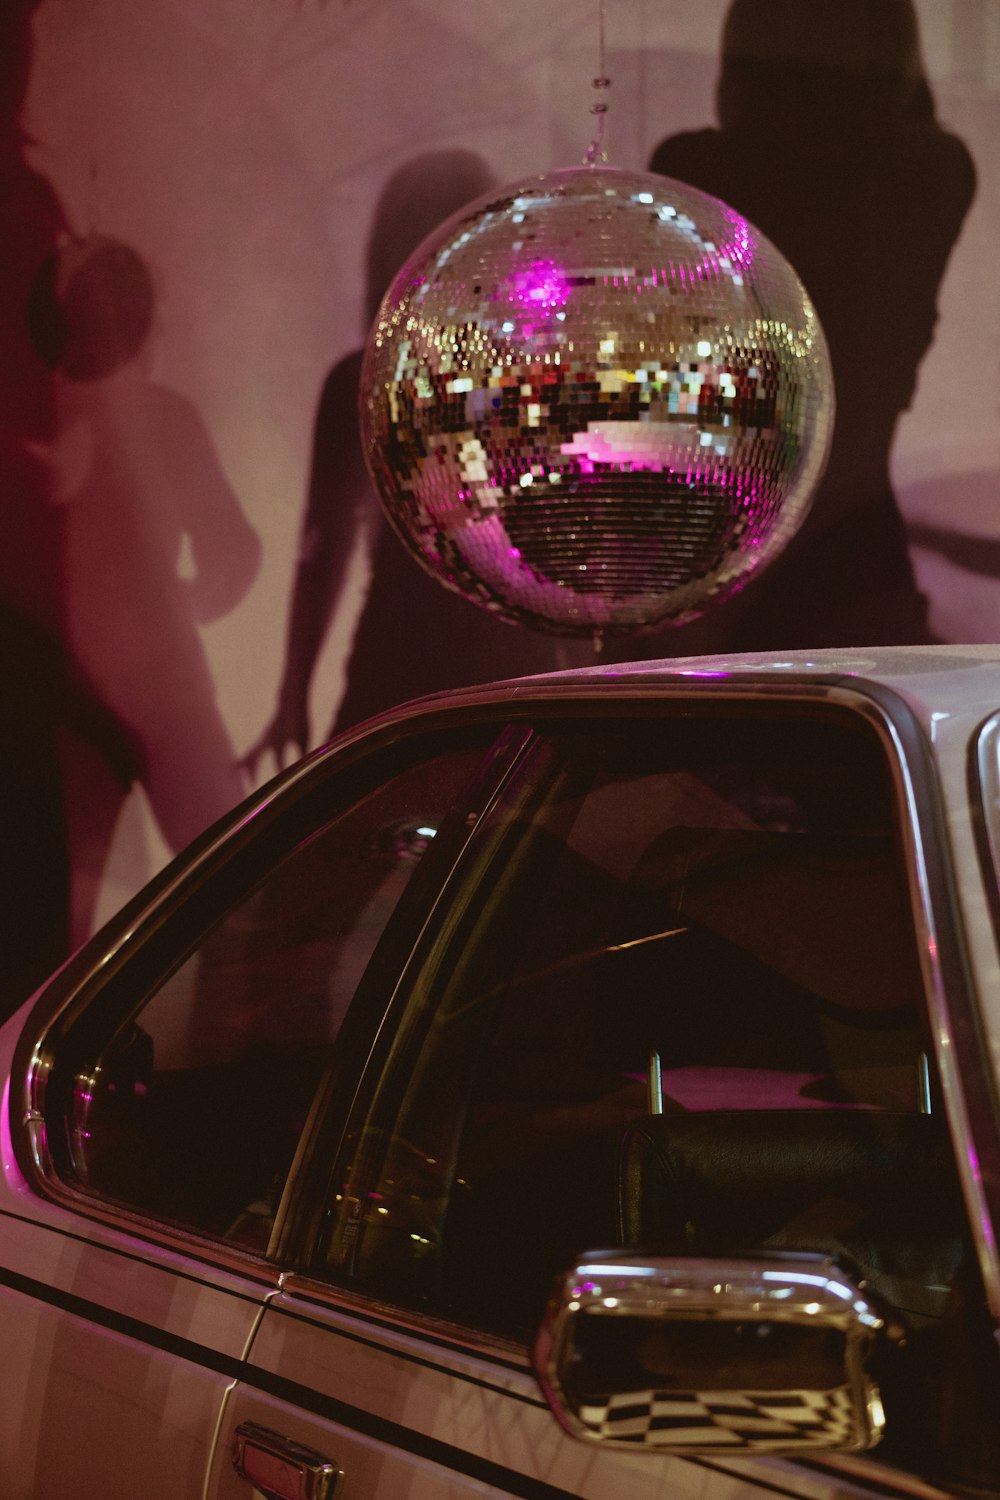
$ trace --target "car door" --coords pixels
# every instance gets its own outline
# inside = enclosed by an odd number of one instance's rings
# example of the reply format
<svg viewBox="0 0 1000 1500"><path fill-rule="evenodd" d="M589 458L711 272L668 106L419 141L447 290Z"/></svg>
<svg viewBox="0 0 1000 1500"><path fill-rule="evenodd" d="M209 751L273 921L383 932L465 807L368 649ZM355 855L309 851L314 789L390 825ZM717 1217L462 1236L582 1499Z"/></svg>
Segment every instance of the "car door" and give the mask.
<svg viewBox="0 0 1000 1500"><path fill-rule="evenodd" d="M225 1396L260 1309L263 1291L252 1277L191 1264L188 1258L147 1247L131 1235L109 1232L82 1233L73 1217L62 1212L37 1217L6 1203L0 1211L0 1325L3 1329L4 1393L0 1409L0 1493L12 1500L68 1495L94 1500L114 1494L176 1500L199 1493Z"/></svg>
<svg viewBox="0 0 1000 1500"><path fill-rule="evenodd" d="M405 893L415 927L438 882L425 861L447 865L463 841L481 762L491 783L493 727L476 725L450 733L393 731L291 774L163 878L153 900L138 902L42 995L29 1019L6 1028L5 1046L22 1024L4 1116L7 1143L0 1195L0 1303L8 1362L0 1413L0 1491L12 1500L138 1495L180 1499L201 1495L223 1412L264 1306L281 1284L283 1246L296 1235L296 1201L288 1185L316 1122L345 1108L393 983L391 969L372 960L383 931ZM369 982L363 1005L354 998L366 970Z"/></svg>
<svg viewBox="0 0 1000 1500"><path fill-rule="evenodd" d="M528 715L531 732L461 852L411 953L342 1132L317 1138L302 1237L264 1314L223 1421L209 1493L241 1500L251 1487L290 1500L339 1475L336 1494L607 1496L861 1495L916 1483L947 1494L996 1493L998 1384L994 1329L981 1278L985 1247L969 1220L953 1135L962 1104L940 1081L941 1015L928 1009L942 975L926 963L955 937L924 902L921 832L910 827L895 740L860 694L803 693L802 701L719 693L714 707L682 698ZM803 1255L837 1259L883 1308L886 1339L876 1362L885 1434L870 1455L828 1452L825 1436L732 1403L733 1390L696 1392L704 1420L663 1452L650 1422L616 1433L612 1414L592 1420L589 1443L570 1437L543 1402L529 1357L554 1279L601 1246L660 1257Z"/></svg>

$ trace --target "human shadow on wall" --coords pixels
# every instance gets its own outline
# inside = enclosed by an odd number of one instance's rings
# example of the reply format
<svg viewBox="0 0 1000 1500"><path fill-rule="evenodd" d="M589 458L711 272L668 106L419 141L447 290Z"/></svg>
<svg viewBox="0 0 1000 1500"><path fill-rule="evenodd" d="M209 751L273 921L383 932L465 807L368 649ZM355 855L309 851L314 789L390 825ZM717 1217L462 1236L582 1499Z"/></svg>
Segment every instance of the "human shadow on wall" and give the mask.
<svg viewBox="0 0 1000 1500"><path fill-rule="evenodd" d="M674 135L654 149L650 169L709 191L734 206L774 242L799 273L818 311L829 342L836 386L837 412L830 459L809 516L783 555L743 593L693 625L645 639L643 654L922 642L931 639L925 602L916 584L888 469L897 420L913 399L919 365L933 340L941 278L975 192L975 169L964 143L938 125L921 55L912 0L733 0L725 21L717 101L719 127Z"/></svg>
<svg viewBox="0 0 1000 1500"><path fill-rule="evenodd" d="M29 317L36 346L53 372L55 434L37 449L48 467L51 497L62 537L62 604L64 637L79 671L133 750L135 779L143 787L165 841L175 853L240 800L247 787L216 702L215 687L197 627L226 615L243 597L259 570L261 547L226 479L206 428L192 403L149 377L156 302L152 274L135 250L107 236L66 239L45 261L33 285ZM74 936L87 933L126 786L94 748L77 742L63 761L74 872Z"/></svg>
<svg viewBox="0 0 1000 1500"><path fill-rule="evenodd" d="M324 382L315 420L310 480L293 589L284 668L275 715L246 758L252 768L272 752L280 765L288 753L303 752L310 740L308 693L315 665L344 584L348 560L359 534L366 538L372 575L346 666L346 686L329 733L339 731L411 697L506 676L545 671L593 659L592 649L501 622L438 583L412 559L385 519L365 466L359 428L358 401L363 349L357 349L335 364ZM496 184L481 158L461 149L426 153L401 166L387 182L376 206L368 243L365 312L370 323L395 274L423 239L444 220Z"/></svg>
<svg viewBox="0 0 1000 1500"><path fill-rule="evenodd" d="M29 163L30 142L20 125L33 56L32 0L6 0L0 11L0 328L0 755L0 1019L7 1014L65 957L70 938L69 860L59 746L68 727L123 778L128 779L128 753L113 720L82 682L64 640L62 606L62 537L58 514L51 504L49 474L40 449L54 437L56 420L52 377L31 341L26 313L35 274L67 228L65 213L50 183Z"/></svg>

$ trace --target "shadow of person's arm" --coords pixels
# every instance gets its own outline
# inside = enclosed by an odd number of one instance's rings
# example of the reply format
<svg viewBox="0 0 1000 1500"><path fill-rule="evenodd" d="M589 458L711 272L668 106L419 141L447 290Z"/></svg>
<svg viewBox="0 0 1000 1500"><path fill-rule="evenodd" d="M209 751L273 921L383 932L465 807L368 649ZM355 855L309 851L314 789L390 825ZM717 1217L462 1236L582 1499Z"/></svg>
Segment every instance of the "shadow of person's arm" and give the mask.
<svg viewBox="0 0 1000 1500"><path fill-rule="evenodd" d="M1000 577L1000 537L974 534L911 520L907 525L907 538L910 545L935 553L956 566L972 573L988 577Z"/></svg>
<svg viewBox="0 0 1000 1500"><path fill-rule="evenodd" d="M250 524L224 472L208 432L196 410L174 391L160 391L160 442L169 467L169 477L180 523L190 542L194 574L187 580L192 614L199 623L210 623L228 615L244 598L258 575L262 556L261 540Z"/></svg>
<svg viewBox="0 0 1000 1500"><path fill-rule="evenodd" d="M379 524L380 513L363 458L357 410L361 354L356 352L337 364L326 379L317 411L307 506L300 532L300 545L292 592L284 666L275 713L264 731L245 756L243 763L254 775L265 756L272 754L278 768L307 748L310 736L308 694L315 667L344 584L346 570L359 530L373 530Z"/></svg>

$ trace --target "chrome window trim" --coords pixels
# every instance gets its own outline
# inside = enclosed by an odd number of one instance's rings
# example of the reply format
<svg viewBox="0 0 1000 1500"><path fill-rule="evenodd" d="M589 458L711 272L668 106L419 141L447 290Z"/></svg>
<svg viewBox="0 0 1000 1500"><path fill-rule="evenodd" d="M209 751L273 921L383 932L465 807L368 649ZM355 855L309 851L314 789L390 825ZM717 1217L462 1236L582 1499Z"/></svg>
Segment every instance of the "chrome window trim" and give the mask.
<svg viewBox="0 0 1000 1500"><path fill-rule="evenodd" d="M78 1188L58 1175L45 1136L45 1096L53 1065L53 1035L72 1011L84 1008L101 984L122 966L133 944L144 942L172 913L179 896L209 874L228 851L236 852L246 840L247 830L285 794L323 780L328 762L357 747L365 758L398 745L400 726L431 734L448 727L450 719L459 727L475 721L446 702L429 718L404 706L310 754L240 806L215 830L209 830L200 849L166 867L152 901L144 902L142 891L127 907L109 945L60 996L55 1006L46 1005L46 997L60 986L61 970L41 993L15 1051L8 1105L11 1135L19 1165L41 1196L82 1218L256 1281L273 1293L285 1273L278 1261L187 1227L170 1224ZM289 1200L295 1196L294 1170L306 1177L317 1132L296 1155L272 1234L272 1245L280 1240ZM19 1115L14 1112L17 1065L37 1020L44 1017L44 1029L32 1045L21 1075L23 1081ZM493 744L484 747L484 761L489 757L507 723L506 717L498 717ZM381 1033L392 996L388 996L374 1030ZM510 766L497 768L489 801L508 770ZM524 737L511 755L515 762L523 750ZM348 754L344 769L357 761ZM370 1049L358 1076L363 1077ZM474 831L470 826L462 848Z"/></svg>
<svg viewBox="0 0 1000 1500"><path fill-rule="evenodd" d="M430 714L419 713L416 705L405 705L346 732L305 756L248 797L158 873L39 990L15 1053L11 1082L10 1117L16 1148L20 1137L18 1128L44 1122L45 1089L51 1069L50 1037L70 1011L87 1003L91 992L116 972L132 944L149 936L171 914L184 891L206 877L227 852L236 852L250 837L253 826L266 819L280 800L306 793L325 779L328 763L336 759L346 768L362 755L390 748L399 739L399 732L416 721L429 732L446 728L449 721L464 722L468 716L457 712L453 704L441 703ZM39 1155L33 1146L29 1151L33 1165Z"/></svg>
<svg viewBox="0 0 1000 1500"><path fill-rule="evenodd" d="M98 1225L139 1241L141 1248L129 1251L142 1260L151 1260L150 1251L157 1249L169 1251L198 1263L186 1273L194 1275L201 1266L210 1267L260 1285L263 1299L281 1286L281 1268L242 1248L179 1229L100 1199L79 1193L56 1179L54 1188L46 1181L44 1196L47 1200L72 1213L81 1221ZM56 1222L50 1226L55 1233L64 1233L67 1225ZM103 1242L95 1239L91 1242L96 1249L105 1248Z"/></svg>
<svg viewBox="0 0 1000 1500"><path fill-rule="evenodd" d="M279 795L311 780L330 752L324 749L305 759L276 780L263 794L258 793L225 819L221 827L209 831L204 843L191 858L172 862L162 874L153 899L143 902L141 892L125 907L119 924L112 923L109 944L63 992L54 1008L45 1003L66 972L71 972L77 960L73 960L43 988L26 1025L26 1034L33 1032L44 1011L43 1025L24 1064L21 1083L16 1080L18 1056L23 1050L23 1039L15 1054L10 1101L12 1133L17 1141L19 1124L25 1130L42 1127L31 1135L30 1156L36 1174L47 1179L52 1167L44 1137L44 1110L46 1090L52 1067L51 1036L68 1012L86 1003L91 991L119 968L130 947L167 918L184 889L209 872L223 854L238 843L240 834L267 811ZM83 950L85 955L101 936L99 932ZM15 1102L15 1085L20 1095Z"/></svg>
<svg viewBox="0 0 1000 1500"><path fill-rule="evenodd" d="M704 707L773 702L804 705L834 704L865 720L880 739L896 791L904 857L931 1034L963 1197L991 1315L1000 1325L1000 1258L997 1251L997 1230L1000 1225L1000 1145L994 1117L973 1119L967 1100L967 1083L991 1087L981 1049L969 1043L970 1034L978 1036L974 987L967 958L965 935L954 887L953 862L931 748L915 714L893 689L865 678L828 677L739 673L728 679L700 679L696 670L671 678L630 674L612 682L605 678L528 679L502 689L467 690L461 701L468 712L505 703L510 722L537 714L550 704L555 718L569 709L601 718L624 702L646 706L654 717L659 706L684 701Z"/></svg>
<svg viewBox="0 0 1000 1500"><path fill-rule="evenodd" d="M442 877L433 901L425 911L405 953L400 952L391 990L385 995L356 1074L351 1100L342 1113L342 1128L336 1135L324 1130L331 1112L329 1099L315 1099L312 1126L304 1130L286 1183L268 1251L276 1251L289 1241L284 1228L295 1206L308 1192L314 1180L315 1163L324 1143L330 1147L328 1160L335 1161L343 1148L343 1136L357 1108L358 1096L370 1072L396 1004L396 998L421 949L423 938L441 905L448 900L452 883L478 830L534 737L528 727L516 733L505 720L491 730L493 738L468 789L485 792L478 810L470 808L466 815L464 835ZM295 1250L311 1249L315 1235L302 1231L289 1246L291 1254L285 1257L285 1265L296 1262Z"/></svg>
<svg viewBox="0 0 1000 1500"><path fill-rule="evenodd" d="M984 721L974 737L969 755L969 801L973 824L973 830L987 904L991 921L994 944L1000 959L1000 711ZM1000 1093L994 1090L994 1101L1000 1118Z"/></svg>
<svg viewBox="0 0 1000 1500"><path fill-rule="evenodd" d="M242 807L191 858L163 880L150 904L132 908L110 944L52 1005L47 988L28 1021L25 1039L36 1034L18 1084L15 1072L10 1101L12 1131L31 1167L30 1178L44 1197L88 1219L274 1287L284 1283L349 1310L382 1308L373 1298L327 1283L292 1275L235 1247L167 1226L72 1190L56 1178L38 1126L43 1123L45 1086L51 1066L50 1036L67 1010L84 1003L95 986L119 966L125 952L169 914L181 890L207 870L280 795L322 773L328 760L358 746L366 750L418 724L429 731L461 724L485 710L497 716L497 729L550 707L554 716L576 713L604 717L626 702L647 707L651 714L681 701L724 708L742 703L835 704L867 720L883 743L897 792L913 912L936 1055L953 1141L970 1140L981 1161L1000 1161L995 1132L973 1134L962 1077L964 1067L982 1071L982 1059L957 1037L952 1010L955 1002L973 1019L975 1010L951 868L951 856L928 744L913 713L893 691L867 679L744 673L710 683L679 673L675 678L630 674L617 681L589 678L523 681L402 707L306 758ZM985 1172L975 1168L967 1150L954 1151L991 1310L1000 1320L1000 1275L992 1226L1000 1222L1000 1204L990 1201ZM427 1334L439 1321L393 1307L384 1309L391 1324ZM496 1359L498 1341L463 1327L456 1331L461 1346ZM850 1468L875 1478L886 1469L858 1458Z"/></svg>
<svg viewBox="0 0 1000 1500"><path fill-rule="evenodd" d="M501 1362L532 1374L527 1350L516 1340L390 1303L347 1285L334 1283L304 1271L288 1271L282 1278L280 1292L301 1299L303 1305L311 1304L399 1334L429 1338L451 1349L480 1358ZM545 1404L539 1392L539 1407Z"/></svg>
<svg viewBox="0 0 1000 1500"><path fill-rule="evenodd" d="M988 1305L994 1321L1000 1324L1000 1260L997 1249L997 1228L1000 1224L1000 1149L995 1114L974 1116L969 1106L969 1090L993 1089L982 1047L969 1040L980 1036L974 984L968 959L965 933L955 888L952 853L929 745L914 715L892 690L867 682L861 690L840 689L864 711L884 739L906 815L901 821L914 901L913 909L936 1062L951 1133L953 1150Z"/></svg>

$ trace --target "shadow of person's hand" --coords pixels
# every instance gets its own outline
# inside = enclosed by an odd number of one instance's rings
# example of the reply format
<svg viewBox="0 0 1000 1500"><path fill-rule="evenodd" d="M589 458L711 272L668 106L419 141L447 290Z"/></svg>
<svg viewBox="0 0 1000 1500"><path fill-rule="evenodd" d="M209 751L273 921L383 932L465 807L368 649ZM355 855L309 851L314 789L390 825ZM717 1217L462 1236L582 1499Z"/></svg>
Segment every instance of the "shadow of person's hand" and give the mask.
<svg viewBox="0 0 1000 1500"><path fill-rule="evenodd" d="M256 783L266 778L261 769L270 754L274 756L274 766L267 774L276 774L304 755L309 741L308 712L304 701L288 694L282 694L273 718L260 736L241 758L239 763Z"/></svg>

